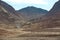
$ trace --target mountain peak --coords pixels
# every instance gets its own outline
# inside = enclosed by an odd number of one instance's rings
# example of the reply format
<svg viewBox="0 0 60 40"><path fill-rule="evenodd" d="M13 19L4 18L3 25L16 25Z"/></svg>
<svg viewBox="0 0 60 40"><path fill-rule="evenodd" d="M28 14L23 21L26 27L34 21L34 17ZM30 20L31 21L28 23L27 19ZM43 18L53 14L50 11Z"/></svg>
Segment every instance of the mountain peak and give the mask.
<svg viewBox="0 0 60 40"><path fill-rule="evenodd" d="M43 11L47 12L48 11L41 8L38 8L33 6L29 6L27 7L26 7L20 10L17 10L20 12L25 11L23 12L28 12L29 11L30 12L34 12L39 11L39 12Z"/></svg>
<svg viewBox="0 0 60 40"><path fill-rule="evenodd" d="M25 8L29 8L34 9L32 8L36 9L37 9L37 8L37 7L32 6L29 6ZM39 10L40 9L42 8L38 8Z"/></svg>
<svg viewBox="0 0 60 40"><path fill-rule="evenodd" d="M33 6L29 6L27 7L22 9L30 9L28 10L33 9L37 9L37 8Z"/></svg>
<svg viewBox="0 0 60 40"><path fill-rule="evenodd" d="M33 6L27 6L29 7L25 7L28 8L37 8Z"/></svg>
<svg viewBox="0 0 60 40"><path fill-rule="evenodd" d="M39 17L41 17L41 16L46 14L47 12L48 14L48 11L40 8L37 8L33 6L29 6L20 10L18 10L18 12L25 16L27 19L31 19Z"/></svg>

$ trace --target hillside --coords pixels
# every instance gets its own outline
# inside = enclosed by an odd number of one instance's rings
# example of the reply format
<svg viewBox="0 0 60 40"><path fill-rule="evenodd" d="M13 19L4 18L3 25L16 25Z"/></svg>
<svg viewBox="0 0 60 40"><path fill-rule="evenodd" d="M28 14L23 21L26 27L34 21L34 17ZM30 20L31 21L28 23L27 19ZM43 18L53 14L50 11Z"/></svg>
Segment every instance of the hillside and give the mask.
<svg viewBox="0 0 60 40"><path fill-rule="evenodd" d="M60 0L54 4L53 8L49 11L49 12L43 9L34 7L30 7L24 8L18 11L16 11L13 7L6 3L0 0L0 40L60 40Z"/></svg>
<svg viewBox="0 0 60 40"><path fill-rule="evenodd" d="M45 15L42 19L43 22L42 27L48 27L48 28L55 27L60 27L60 1L59 1L55 3L53 7L48 13L48 14ZM44 25L45 26L43 26L43 25Z"/></svg>
<svg viewBox="0 0 60 40"><path fill-rule="evenodd" d="M48 13L48 11L40 8L32 7L34 6L30 6L28 7L27 7L17 11L17 12L23 16L26 20L37 19L35 18L41 17L46 14Z"/></svg>
<svg viewBox="0 0 60 40"><path fill-rule="evenodd" d="M8 28L12 28L16 27L17 22L18 20L20 24L20 20L22 20L21 16L17 14L17 13L13 7L6 3L0 0L0 26L3 27Z"/></svg>
<svg viewBox="0 0 60 40"><path fill-rule="evenodd" d="M39 21L34 21L34 19L33 20L29 20L33 22L31 24L29 24L23 27L25 27L25 30L36 31L38 30L38 31L41 29L41 30L46 28L60 28L60 1L59 1L55 3L51 10L49 12L40 18L40 21L39 18L35 19L35 20L39 20ZM30 26L27 26L30 25ZM34 21L34 22L33 21Z"/></svg>

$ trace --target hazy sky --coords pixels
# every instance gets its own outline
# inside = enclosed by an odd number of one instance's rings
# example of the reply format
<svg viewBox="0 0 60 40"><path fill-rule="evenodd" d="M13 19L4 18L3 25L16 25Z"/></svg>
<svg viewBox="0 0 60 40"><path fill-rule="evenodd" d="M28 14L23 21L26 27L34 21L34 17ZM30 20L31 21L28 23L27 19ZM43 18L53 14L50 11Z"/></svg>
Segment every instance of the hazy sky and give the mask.
<svg viewBox="0 0 60 40"><path fill-rule="evenodd" d="M44 9L49 10L50 10L56 1L59 1L57 0L2 0L4 1L11 5L12 6L17 10L21 9L28 6L33 6Z"/></svg>

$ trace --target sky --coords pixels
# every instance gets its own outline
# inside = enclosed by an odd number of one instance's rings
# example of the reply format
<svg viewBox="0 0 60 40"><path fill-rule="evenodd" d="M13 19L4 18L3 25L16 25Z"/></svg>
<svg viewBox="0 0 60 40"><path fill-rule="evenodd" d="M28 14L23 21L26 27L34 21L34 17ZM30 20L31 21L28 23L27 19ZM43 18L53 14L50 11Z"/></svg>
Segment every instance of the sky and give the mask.
<svg viewBox="0 0 60 40"><path fill-rule="evenodd" d="M16 10L17 10L30 6L34 6L35 7L44 9L49 11L53 6L55 3L56 2L59 0L1 0L4 1L10 5Z"/></svg>

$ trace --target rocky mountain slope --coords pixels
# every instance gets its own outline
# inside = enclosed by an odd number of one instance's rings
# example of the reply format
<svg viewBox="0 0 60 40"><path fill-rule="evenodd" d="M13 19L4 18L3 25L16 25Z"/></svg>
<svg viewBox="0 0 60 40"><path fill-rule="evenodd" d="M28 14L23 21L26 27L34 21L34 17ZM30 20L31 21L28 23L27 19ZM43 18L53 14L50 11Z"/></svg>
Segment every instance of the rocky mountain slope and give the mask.
<svg viewBox="0 0 60 40"><path fill-rule="evenodd" d="M5 25L6 24L6 25L9 24L10 26L11 24L15 26L17 25L17 27L19 26L20 27L21 24L22 24L22 21L23 23L26 23L22 25L23 28L25 27L25 28L29 28L29 29L36 29L36 30L42 28L60 27L60 1L56 2L55 5L53 7L49 12L40 8L40 9L35 7L27 7L17 11L15 11L16 10L6 3L5 3L6 2L0 1L0 22L1 24L0 24L0 27L1 25ZM29 20L28 22L25 22L25 20L27 21L27 20ZM23 19L24 21L20 20ZM35 22L33 22L34 20ZM31 19L33 19L31 20ZM37 20L39 20L37 21ZM48 13L48 14L47 14ZM36 20L36 21L35 20ZM31 22L32 21L32 22ZM4 24L3 24L4 23Z"/></svg>
<svg viewBox="0 0 60 40"><path fill-rule="evenodd" d="M32 20L32 21L34 21L34 20L40 20L41 21L31 22L31 20L27 24L25 23L22 27L21 29L19 28L20 26L22 16L20 16L20 14L18 13L16 14L16 12L15 12L14 8L11 7L10 5L8 6L7 6L8 4L6 5L5 2L2 1L0 1L0 40L59 40L60 39L60 28L57 28L57 29L53 29L53 26L55 28L55 27L60 27L60 1L56 2L52 9L48 12L48 14L46 14L44 13L45 15L42 17L41 18L39 17L37 19ZM13 27L15 27L15 26L18 27L17 29L15 29ZM13 28L13 29L8 29L8 28ZM13 10L12 12L11 10ZM4 6L6 6L4 7ZM10 9L12 9L10 10ZM2 27L4 27L2 28ZM14 12L13 11L14 11ZM39 18L40 18L40 19ZM24 20L24 19L23 19ZM7 28L7 29L6 29ZM50 29L51 28L51 29Z"/></svg>
<svg viewBox="0 0 60 40"><path fill-rule="evenodd" d="M0 26L2 27L7 26L7 28L10 26L16 26L18 20L19 22L20 24L20 20L22 20L23 19L19 16L21 15L18 15L13 7L6 3L0 0Z"/></svg>
<svg viewBox="0 0 60 40"><path fill-rule="evenodd" d="M23 26L26 28L28 28L24 30L30 30L37 31L38 29L38 32L41 28L41 30L47 28L59 28L60 26L60 0L57 2L56 2L50 11L42 17L41 17L39 21L33 22L29 25L31 26ZM37 19L39 19L38 17ZM34 20L33 19L33 21L34 21Z"/></svg>
<svg viewBox="0 0 60 40"><path fill-rule="evenodd" d="M10 26L19 26L19 28L22 24L27 23L27 20L34 19L39 17L39 18L43 15L45 15L48 11L45 10L40 8L41 9L34 7L27 7L17 11L11 6L5 2L0 0L0 24L1 22L0 26L4 26L3 27L5 26L3 25L8 26L6 27L7 29L9 25Z"/></svg>
<svg viewBox="0 0 60 40"><path fill-rule="evenodd" d="M27 7L17 11L19 14L20 14L27 20L35 19L44 15L47 13L48 13L48 11L40 8L32 7L34 6L31 6Z"/></svg>
<svg viewBox="0 0 60 40"><path fill-rule="evenodd" d="M45 15L42 19L42 27L49 27L47 28L56 27L60 27L60 0L57 2L56 2L52 9L48 12L49 13Z"/></svg>

